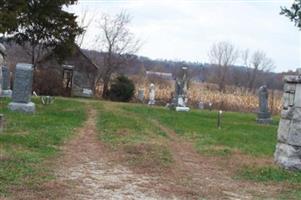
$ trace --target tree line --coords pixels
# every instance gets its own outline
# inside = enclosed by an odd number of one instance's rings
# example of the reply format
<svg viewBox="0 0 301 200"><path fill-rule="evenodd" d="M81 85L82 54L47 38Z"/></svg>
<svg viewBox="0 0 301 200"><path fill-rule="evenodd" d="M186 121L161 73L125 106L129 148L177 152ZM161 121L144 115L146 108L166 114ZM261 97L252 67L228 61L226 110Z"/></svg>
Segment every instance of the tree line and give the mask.
<svg viewBox="0 0 301 200"><path fill-rule="evenodd" d="M98 31L95 35L95 45L98 51L85 51L90 58L99 66L97 77L95 84L103 84L103 97L107 98L107 91L109 87L113 76L117 73L130 73L135 72L139 73L149 69L167 71L173 73L177 70L179 65L189 65L191 74L196 79L216 83L221 92L225 91L225 85L233 85L253 91L261 84L266 84L272 87L280 88L279 81L280 83L281 75L269 71L273 66L273 62L264 52L260 51L238 50L232 43L221 41L212 45L211 50L207 53L211 64L163 61L155 61L135 55L141 46L140 40L135 37L129 28L131 18L129 14L123 11L114 16L103 14L101 18L96 19ZM30 61L35 68L37 63L42 62L46 55L50 52L54 53L61 64L67 56L72 53L75 45L81 46L85 37L87 29L93 19L85 20L86 14L80 18L72 13L68 12L62 8L76 4L77 0L53 0L49 1L37 0L0 0L0 25L1 41L11 42L22 47L24 51L30 58ZM295 0L291 8L281 8L281 14L286 16L297 25L301 30L300 15L301 0ZM243 64L236 66L238 59Z"/></svg>

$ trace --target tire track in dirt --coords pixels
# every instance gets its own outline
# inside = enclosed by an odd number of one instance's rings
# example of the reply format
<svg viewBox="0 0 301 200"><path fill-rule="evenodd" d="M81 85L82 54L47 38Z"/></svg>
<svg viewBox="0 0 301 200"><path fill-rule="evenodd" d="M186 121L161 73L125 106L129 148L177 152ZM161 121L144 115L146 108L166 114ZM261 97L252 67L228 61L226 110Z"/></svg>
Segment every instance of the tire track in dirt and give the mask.
<svg viewBox="0 0 301 200"><path fill-rule="evenodd" d="M272 199L274 195L282 189L277 186L263 184L252 182L232 179L231 169L227 169L220 161L223 157L204 156L196 152L193 143L179 137L174 131L155 120L151 120L149 121L166 133L170 139L168 146L171 151L174 161L175 162L170 170L171 170L170 180L175 179L184 180L183 185L185 191L185 187L191 194L190 198L197 199L201 198L208 199L217 199L242 200L257 199L261 197ZM181 181L177 183L181 183Z"/></svg>
<svg viewBox="0 0 301 200"><path fill-rule="evenodd" d="M62 199L80 199L84 200L93 199L156 199L160 198L149 186L156 182L156 177L152 177L141 175L137 175L127 168L114 162L114 157L98 139L97 137L96 122L96 110L89 108L88 119L84 125L79 131L79 135L64 146L64 155L60 162L60 168L57 172L58 180L65 183L70 186L67 191L67 195Z"/></svg>
<svg viewBox="0 0 301 200"><path fill-rule="evenodd" d="M108 149L97 137L96 122L97 111L89 106L88 111L88 118L82 127L77 130L77 135L62 146L62 156L52 161L56 179L48 182L33 190L29 190L17 191L13 199L38 199L73 200L78 199L82 200L103 199L107 200L114 199L143 199L150 200L163 198L158 195L152 187L157 184L157 178L135 173L126 167L116 163L116 156L111 152Z"/></svg>

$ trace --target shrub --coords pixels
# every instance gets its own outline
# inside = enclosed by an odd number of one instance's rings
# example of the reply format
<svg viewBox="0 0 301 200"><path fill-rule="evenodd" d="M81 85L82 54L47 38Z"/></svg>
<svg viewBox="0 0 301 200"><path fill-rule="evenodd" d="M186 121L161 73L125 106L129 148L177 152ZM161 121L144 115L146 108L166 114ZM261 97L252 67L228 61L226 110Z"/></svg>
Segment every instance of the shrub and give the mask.
<svg viewBox="0 0 301 200"><path fill-rule="evenodd" d="M34 76L33 91L35 91L40 95L44 95L57 96L62 95L64 91L62 75L57 71L53 69L41 69L43 70L39 70L35 71Z"/></svg>
<svg viewBox="0 0 301 200"><path fill-rule="evenodd" d="M118 76L113 82L111 85L109 92L109 96L110 100L115 101L121 101L126 102L130 101L134 94L135 89L135 85L134 84L131 80L126 77L122 75L123 76Z"/></svg>

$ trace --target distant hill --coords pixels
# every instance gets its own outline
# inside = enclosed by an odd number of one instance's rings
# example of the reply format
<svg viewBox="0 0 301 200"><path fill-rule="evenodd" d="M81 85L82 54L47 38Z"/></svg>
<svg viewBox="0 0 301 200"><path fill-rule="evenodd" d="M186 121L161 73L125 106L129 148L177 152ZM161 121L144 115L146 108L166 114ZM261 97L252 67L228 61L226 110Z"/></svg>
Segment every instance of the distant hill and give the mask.
<svg viewBox="0 0 301 200"><path fill-rule="evenodd" d="M182 66L187 66L189 69L189 73L192 80L204 82L213 82L219 77L216 77L216 68L214 65L207 63L181 61L163 60L154 60L146 57L133 55L129 55L128 62L120 68L119 73L127 75L145 75L146 71L162 72L176 74ZM256 87L266 84L269 88L274 89L278 89L282 90L283 86L282 78L284 74L292 74L293 72L282 73L266 72L260 72L258 79L256 83ZM226 84L241 87L246 87L246 78L247 74L251 72L250 69L243 66L231 66L227 74L227 79ZM30 57L23 48L17 45L13 44L6 44L7 48L8 55L7 64L13 69L17 62L30 62ZM100 51L82 49L86 56L87 56L101 69L103 65L103 61L105 53L99 52Z"/></svg>

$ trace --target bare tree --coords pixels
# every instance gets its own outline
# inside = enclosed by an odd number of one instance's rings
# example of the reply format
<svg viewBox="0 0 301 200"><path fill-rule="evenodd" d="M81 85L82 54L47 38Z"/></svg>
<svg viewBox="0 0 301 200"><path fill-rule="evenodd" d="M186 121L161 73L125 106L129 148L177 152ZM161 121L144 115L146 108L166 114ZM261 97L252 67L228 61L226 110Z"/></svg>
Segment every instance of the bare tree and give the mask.
<svg viewBox="0 0 301 200"><path fill-rule="evenodd" d="M125 65L129 58L140 49L140 41L134 37L133 33L129 30L129 25L131 21L130 15L123 11L118 14L113 17L106 14L103 15L101 19L98 23L98 27L100 31L98 36L97 34L96 44L100 46L100 48L104 55L103 64L103 68L104 69L100 70L99 79L101 79L103 83L103 90L102 97L105 98L107 97L108 90L112 75L123 65Z"/></svg>
<svg viewBox="0 0 301 200"><path fill-rule="evenodd" d="M95 13L91 13L93 14L89 16L88 10L86 9L87 10L82 10L81 13L77 19L77 22L79 26L80 27L84 30L83 31L80 35L77 36L75 41L78 46L81 47L85 39L86 34L89 29L90 26L94 19L95 15Z"/></svg>
<svg viewBox="0 0 301 200"><path fill-rule="evenodd" d="M270 71L273 66L274 66L273 61L269 58L268 58L264 52L258 50L256 51L250 56L249 50L246 50L242 52L242 58L245 66L248 68L247 73L246 81L247 83L247 88L251 91L255 91L255 89L258 77L262 73Z"/></svg>
<svg viewBox="0 0 301 200"><path fill-rule="evenodd" d="M215 66L216 66L217 71L215 74L215 82L218 84L219 90L224 92L227 79L227 74L230 66L234 65L238 57L238 52L234 46L234 45L228 42L222 41L223 42L214 43L209 52L209 58L211 63Z"/></svg>

